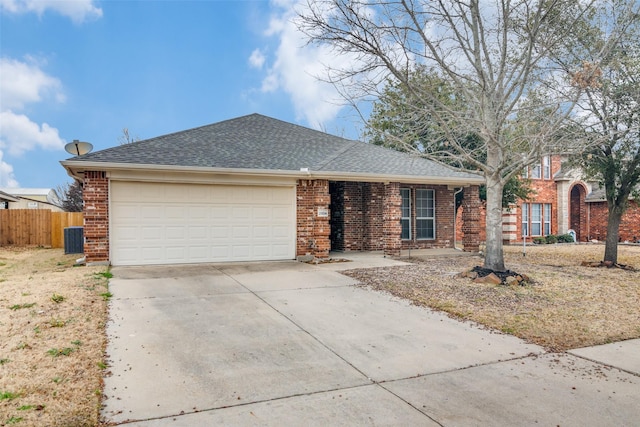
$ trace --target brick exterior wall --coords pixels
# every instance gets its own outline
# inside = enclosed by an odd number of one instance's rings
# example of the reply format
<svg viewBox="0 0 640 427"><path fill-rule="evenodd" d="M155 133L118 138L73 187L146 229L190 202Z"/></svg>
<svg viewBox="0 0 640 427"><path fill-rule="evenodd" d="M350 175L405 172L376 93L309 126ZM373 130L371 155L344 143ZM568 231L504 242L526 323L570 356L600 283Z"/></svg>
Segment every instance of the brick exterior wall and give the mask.
<svg viewBox="0 0 640 427"><path fill-rule="evenodd" d="M550 156L550 178L545 178L542 170L540 178L532 178L529 171L529 175L531 186L534 192L531 196L531 199L526 201L520 200L515 205L510 208L512 213L515 214L515 240L505 240L504 243L522 243L522 211L523 203L532 204L532 203L547 204L551 204L551 234L558 234L558 195L557 184L553 176L560 171L562 160L560 156ZM536 236L528 236L528 240ZM545 230L542 224L540 229ZM529 213L529 221L532 219ZM514 234L510 229L509 233Z"/></svg>
<svg viewBox="0 0 640 427"><path fill-rule="evenodd" d="M363 187L363 209L364 215L362 216L363 224L363 230L362 243L364 250L384 250L385 246L387 230L385 230L388 221L385 197L387 197L385 186L383 183L365 183Z"/></svg>
<svg viewBox="0 0 640 427"><path fill-rule="evenodd" d="M588 238L605 241L607 232L608 211L607 202L592 202L587 204L590 221L588 233ZM635 201L630 201L628 208L623 215L619 229L619 241L623 242L628 241L635 242L640 240L640 204Z"/></svg>
<svg viewBox="0 0 640 427"><path fill-rule="evenodd" d="M484 201L480 201L479 209L480 213L479 222L480 220L479 229L480 229L478 238L480 242L486 241L486 204ZM464 238L463 223L464 202L458 209L456 216L456 238L457 242L462 242Z"/></svg>
<svg viewBox="0 0 640 427"><path fill-rule="evenodd" d="M318 215L319 210L329 210L330 201L329 184L328 180L299 180L297 184L297 231L296 256L304 256L308 255L320 258L326 258L329 256L330 244L330 226L329 222L330 216L322 217Z"/></svg>
<svg viewBox="0 0 640 427"><path fill-rule="evenodd" d="M334 249L348 251L378 251L388 249L392 252L399 252L398 246L401 232L400 221L400 188L397 183L385 184L377 182L373 183L365 182L339 182L337 187L343 191L342 195L338 194L332 194L332 209L343 209L342 223L343 231L343 241ZM340 202L334 205L333 200L339 200ZM397 224L393 223L397 217Z"/></svg>
<svg viewBox="0 0 640 427"><path fill-rule="evenodd" d="M332 212L332 249L348 251L355 250L373 251L382 250L389 255L398 255L401 249L453 247L453 218L454 206L453 191L444 186L413 185L398 183L337 182L331 184L332 211L343 210L342 213ZM401 188L411 188L413 229L415 230L415 206L414 200L416 188L435 190L436 239L426 240L401 240Z"/></svg>
<svg viewBox="0 0 640 427"><path fill-rule="evenodd" d="M463 237L462 239L464 252L479 252L481 225L481 216L485 216L481 210L482 203L479 197L479 186L472 186L464 188L464 195L462 205L462 229Z"/></svg>
<svg viewBox="0 0 640 427"><path fill-rule="evenodd" d="M109 202L108 198L109 192L109 182L105 172L99 171L88 171L84 172L83 192L84 208L83 212L84 216L84 252L87 263L98 262L105 262L109 260Z"/></svg>
<svg viewBox="0 0 640 427"><path fill-rule="evenodd" d="M455 205L454 196L454 190L450 190L447 186L427 185L410 185L400 184L400 188L409 188L411 191L411 214L412 222L411 226L412 230L416 229L415 219L416 215L415 194L415 189L430 189L434 190L435 204L435 239L428 240L416 239L414 234L411 240L402 240L402 249L450 248L454 246L454 229L453 225Z"/></svg>

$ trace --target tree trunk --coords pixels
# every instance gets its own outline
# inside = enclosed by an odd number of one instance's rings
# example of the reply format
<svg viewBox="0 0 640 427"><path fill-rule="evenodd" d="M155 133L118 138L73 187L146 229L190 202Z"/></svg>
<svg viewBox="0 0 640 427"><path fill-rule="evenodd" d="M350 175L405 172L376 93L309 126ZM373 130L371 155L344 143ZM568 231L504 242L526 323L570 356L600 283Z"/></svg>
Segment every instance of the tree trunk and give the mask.
<svg viewBox="0 0 640 427"><path fill-rule="evenodd" d="M618 247L619 229L624 209L614 205L612 209L609 209L608 216L607 231L605 247L604 262L609 261L613 263L617 263Z"/></svg>
<svg viewBox="0 0 640 427"><path fill-rule="evenodd" d="M497 271L505 271L504 261L502 231L502 197L504 183L499 177L487 175L486 180L486 240L484 267Z"/></svg>

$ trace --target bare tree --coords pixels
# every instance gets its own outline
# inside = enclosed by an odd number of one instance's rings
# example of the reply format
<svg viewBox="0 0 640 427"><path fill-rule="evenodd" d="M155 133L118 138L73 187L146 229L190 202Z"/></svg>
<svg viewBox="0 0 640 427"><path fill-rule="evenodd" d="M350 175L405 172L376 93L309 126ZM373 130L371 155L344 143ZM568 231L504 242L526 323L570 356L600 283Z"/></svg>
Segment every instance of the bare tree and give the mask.
<svg viewBox="0 0 640 427"><path fill-rule="evenodd" d="M598 49L606 40L611 22L621 21L618 15L625 13L625 0L609 0L601 3L593 17L594 23L600 24L589 27L575 27L575 36L567 40L557 59L567 69L574 68L579 62L586 71L573 74L572 84L579 86L585 91L575 109L588 118L589 127L585 128L583 140L594 140L595 144L581 155L570 160L569 165L579 166L588 178L597 180L604 189L608 208L608 219L604 260L617 264L619 229L622 217L629 205L629 199L635 191L636 201L640 195L637 187L640 182L640 47L638 43L640 36L640 17L636 16L631 21L615 47L609 55L598 61Z"/></svg>
<svg viewBox="0 0 640 427"><path fill-rule="evenodd" d="M131 136L128 128L124 127L122 130L122 134L118 137L118 141L120 145L123 145L133 143L140 141L140 137L136 135L137 136Z"/></svg>
<svg viewBox="0 0 640 427"><path fill-rule="evenodd" d="M365 97L376 97L387 81L401 85L414 97L422 99L421 108L406 104L406 116L412 119L407 135L428 135L419 154L450 167L482 175L487 183L487 214L485 267L497 270L505 270L502 243L502 194L505 183L528 165L538 162L543 154L570 153L583 148L568 132L567 119L579 119L572 114L582 91L581 87L569 84L570 77L551 59L550 52L568 36L574 23L587 21L596 1L545 0L468 0L437 0L429 1L407 0L308 0L306 7L298 11L298 27L308 36L308 41L351 58L338 68L328 68L325 78L335 84L353 105ZM438 93L440 81L446 81L461 102L450 103ZM416 85L413 80L415 67L422 67L435 77L433 86L421 80ZM601 47L601 57L608 53L620 30L614 25L608 39ZM461 135L478 135L478 144L461 144ZM410 148L412 140L390 134ZM422 124L429 129L419 129Z"/></svg>
<svg viewBox="0 0 640 427"><path fill-rule="evenodd" d="M82 184L76 180L71 183L67 183L57 186L54 190L56 196L60 203L58 206L67 212L83 212L83 191Z"/></svg>

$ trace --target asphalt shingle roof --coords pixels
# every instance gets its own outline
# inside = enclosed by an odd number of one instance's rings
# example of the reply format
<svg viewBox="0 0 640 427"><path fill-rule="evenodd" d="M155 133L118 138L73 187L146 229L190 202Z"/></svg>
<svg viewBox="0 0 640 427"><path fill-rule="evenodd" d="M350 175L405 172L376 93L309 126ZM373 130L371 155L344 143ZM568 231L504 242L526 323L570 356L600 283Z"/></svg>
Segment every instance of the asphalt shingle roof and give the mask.
<svg viewBox="0 0 640 427"><path fill-rule="evenodd" d="M365 173L389 175L437 177L478 180L476 175L454 171L436 163L419 157L358 141L350 140L257 114L249 115L179 132L119 146L68 159L74 162L95 162L216 168L253 169L280 171L298 171L302 168L308 168L312 172L353 173Z"/></svg>

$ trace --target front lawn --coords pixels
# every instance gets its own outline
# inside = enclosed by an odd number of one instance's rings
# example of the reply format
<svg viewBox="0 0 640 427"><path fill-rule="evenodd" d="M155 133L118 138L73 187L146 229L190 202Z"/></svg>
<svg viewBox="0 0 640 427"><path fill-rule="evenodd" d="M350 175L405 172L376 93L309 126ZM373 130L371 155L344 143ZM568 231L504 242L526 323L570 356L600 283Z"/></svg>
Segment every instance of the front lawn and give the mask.
<svg viewBox="0 0 640 427"><path fill-rule="evenodd" d="M351 270L344 273L359 280L363 286L409 300L416 305L429 307L446 312L454 317L474 322L516 336L554 351L559 351L640 337L640 246L623 245L619 247L619 263L635 266L637 271L628 271L615 268L597 268L581 266L581 261L599 261L603 258L604 246L593 244L528 245L525 257L521 246L505 246L505 261L508 269L528 275L534 283L523 286L517 285L510 286L475 283L467 278L456 278L456 274L482 263L482 258L475 256L410 258L412 265L395 267Z"/></svg>

